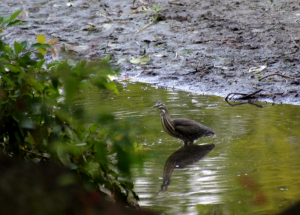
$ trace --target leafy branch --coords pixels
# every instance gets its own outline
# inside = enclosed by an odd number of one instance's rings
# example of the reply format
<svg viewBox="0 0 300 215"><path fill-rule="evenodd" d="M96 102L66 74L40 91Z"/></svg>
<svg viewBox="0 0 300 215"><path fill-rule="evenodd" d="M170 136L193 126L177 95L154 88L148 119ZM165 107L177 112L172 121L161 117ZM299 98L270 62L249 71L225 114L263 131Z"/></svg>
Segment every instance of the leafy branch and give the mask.
<svg viewBox="0 0 300 215"><path fill-rule="evenodd" d="M130 177L130 166L136 162L140 162L140 157L136 156L132 142L129 138L129 129L121 126L111 113L91 114L83 108L77 106L74 102L80 92L87 92L91 88L98 88L99 92L106 91L112 91L118 93L115 83L111 81L108 76L118 75L110 66L108 54L105 58L94 61L81 60L75 65L70 65L65 61L53 62L46 65L45 56L49 50L53 53L53 45L56 39L46 42L45 35L37 35L37 43L30 45L25 41L19 43L15 41L12 47L0 39L0 142L3 152L12 156L34 161L39 161L47 154L47 159L75 170L79 174L86 185L98 189L103 186L113 194L117 194L126 200L128 196L133 194L133 185L131 181L119 181L117 177L122 176ZM6 28L19 24L20 20L14 21L23 10L20 10L10 16L0 18L0 33ZM92 116L94 123L88 121ZM137 203L127 203L133 206Z"/></svg>

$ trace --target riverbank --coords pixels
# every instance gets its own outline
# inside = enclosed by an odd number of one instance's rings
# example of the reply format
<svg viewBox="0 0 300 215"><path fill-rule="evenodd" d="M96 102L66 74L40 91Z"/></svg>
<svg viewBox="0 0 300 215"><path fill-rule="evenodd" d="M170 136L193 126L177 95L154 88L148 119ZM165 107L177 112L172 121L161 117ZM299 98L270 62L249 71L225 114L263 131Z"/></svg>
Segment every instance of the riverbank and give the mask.
<svg viewBox="0 0 300 215"><path fill-rule="evenodd" d="M102 58L108 53L114 62L119 65L124 77L161 86L203 94L214 95L225 97L230 93L242 93L249 94L261 89L261 94L267 95L258 98L264 101L300 105L300 60L299 56L300 42L300 2L284 0L280 1L198 1L194 0L182 2L178 1L136 1L134 5L129 1L85 1L81 0L67 1L26 0L14 3L4 0L0 9L0 15L6 15L11 14L22 7L25 12L21 17L24 25L11 28L4 32L6 40L10 42L28 40L34 42L37 34L45 34L48 40L55 38L59 39L56 45L58 54L54 59L64 58L81 59L85 58L92 59ZM130 62L133 58L138 59L147 55L143 65L137 61ZM52 60L51 54L49 52L49 60ZM157 6L155 13L153 5ZM153 21L157 14L157 20Z"/></svg>

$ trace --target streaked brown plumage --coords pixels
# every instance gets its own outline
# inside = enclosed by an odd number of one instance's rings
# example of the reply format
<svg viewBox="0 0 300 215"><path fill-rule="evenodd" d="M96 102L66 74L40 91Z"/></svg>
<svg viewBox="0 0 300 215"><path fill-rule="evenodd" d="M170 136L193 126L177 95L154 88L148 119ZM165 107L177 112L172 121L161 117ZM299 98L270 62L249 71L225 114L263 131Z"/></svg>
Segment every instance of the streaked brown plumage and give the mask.
<svg viewBox="0 0 300 215"><path fill-rule="evenodd" d="M166 133L170 134L169 135L182 140L186 146L188 144L193 144L194 141L201 137L206 136L210 136L214 135L214 132L210 128L192 120L181 118L173 119L173 121L170 117L166 106L162 100L160 100L152 107L154 108L158 108L160 111L161 122L164 129Z"/></svg>

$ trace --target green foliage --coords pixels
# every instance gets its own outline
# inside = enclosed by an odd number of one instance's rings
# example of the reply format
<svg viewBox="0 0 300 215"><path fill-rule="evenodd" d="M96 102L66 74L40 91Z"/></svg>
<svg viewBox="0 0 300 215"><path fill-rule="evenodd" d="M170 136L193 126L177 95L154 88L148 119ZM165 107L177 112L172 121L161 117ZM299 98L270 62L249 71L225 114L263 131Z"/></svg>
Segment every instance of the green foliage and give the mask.
<svg viewBox="0 0 300 215"><path fill-rule="evenodd" d="M16 25L20 23L20 20L16 20L15 22L15 20L19 14L24 10L22 9L20 9L20 10L16 12L10 16L0 17L0 33L2 33L2 30L6 27L10 27Z"/></svg>
<svg viewBox="0 0 300 215"><path fill-rule="evenodd" d="M153 5L154 13L155 13L154 16L154 20L157 20L158 18L159 13L161 12L162 8L161 6Z"/></svg>
<svg viewBox="0 0 300 215"><path fill-rule="evenodd" d="M65 61L51 63L47 65L44 50L49 50L54 40L46 45L44 35L39 35L36 43L30 46L26 40L20 43L14 42L13 47L0 40L0 143L5 153L35 162L52 160L77 171L81 176L87 187L103 187L126 198L126 194L131 193L132 183L118 182L118 176L130 176L130 165L137 160L132 143L129 138L127 129L121 127L110 113L92 116L96 121L92 124L86 120L87 110L77 107L73 102L79 92L85 91L92 87L97 87L100 91L109 90L118 93L115 84L109 80L108 75L116 75L116 72L111 69L108 55L103 59L91 62L83 60L72 66ZM21 9L9 17L0 17L0 30L13 25L16 18L22 11Z"/></svg>

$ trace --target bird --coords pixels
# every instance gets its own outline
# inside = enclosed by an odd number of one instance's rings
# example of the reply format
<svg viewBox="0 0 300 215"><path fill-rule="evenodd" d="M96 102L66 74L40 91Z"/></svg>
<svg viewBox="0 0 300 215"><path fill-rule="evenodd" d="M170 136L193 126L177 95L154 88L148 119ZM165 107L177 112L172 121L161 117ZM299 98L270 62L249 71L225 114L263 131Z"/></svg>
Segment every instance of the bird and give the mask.
<svg viewBox="0 0 300 215"><path fill-rule="evenodd" d="M158 100L156 104L152 107L154 108L158 108L160 111L160 115L162 126L166 133L173 137L177 138L183 141L185 145L189 145L194 143L194 141L201 137L206 136L213 136L214 134L213 130L212 129L197 122L193 120L182 118L171 119L168 110L166 106L162 100Z"/></svg>

